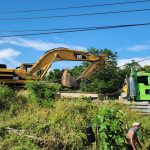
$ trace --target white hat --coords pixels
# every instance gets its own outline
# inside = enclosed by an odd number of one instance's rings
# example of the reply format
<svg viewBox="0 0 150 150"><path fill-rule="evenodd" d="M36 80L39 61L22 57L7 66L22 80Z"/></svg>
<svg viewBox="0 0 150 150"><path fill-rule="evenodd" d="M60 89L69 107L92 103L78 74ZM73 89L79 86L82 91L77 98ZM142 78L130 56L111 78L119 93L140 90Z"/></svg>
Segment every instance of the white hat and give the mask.
<svg viewBox="0 0 150 150"><path fill-rule="evenodd" d="M132 126L139 126L140 124L141 123L135 122L134 122Z"/></svg>

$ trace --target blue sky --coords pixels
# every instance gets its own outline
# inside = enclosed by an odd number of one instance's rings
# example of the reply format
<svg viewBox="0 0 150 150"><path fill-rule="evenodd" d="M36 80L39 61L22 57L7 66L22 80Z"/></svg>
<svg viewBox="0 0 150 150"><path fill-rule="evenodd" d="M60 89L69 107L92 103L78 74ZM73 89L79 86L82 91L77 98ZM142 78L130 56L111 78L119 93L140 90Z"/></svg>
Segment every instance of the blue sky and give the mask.
<svg viewBox="0 0 150 150"><path fill-rule="evenodd" d="M104 49L104 48L108 48L119 54L118 61L119 65L121 65L132 60L139 60L150 57L150 26L144 26L142 27L123 28L104 30L100 30L84 32L69 33L59 34L43 35L22 37L0 38L0 63L6 63L8 67L12 68L17 66L23 63L29 63L37 61L42 54L46 51L53 48L62 47L66 47L74 49L85 49L92 47ZM40 9L51 8L66 7L88 5L108 3L119 2L132 1L130 0L87 0L31 0L0 0L0 19L5 18L33 17L75 14L100 12L113 11L136 9L150 8L150 2L145 3L122 5L99 7L76 9L49 11L42 12L22 13L6 14L2 14L2 12L21 10ZM23 30L42 29L65 28L81 27L98 26L141 23L150 22L150 11L143 12L138 12L117 14L101 15L89 16L75 17L63 18L43 19L33 20L11 21L0 21L0 35L7 35L12 33L1 31L16 30ZM76 62L58 62L53 64L52 68L69 68L80 63ZM144 61L141 65L150 64L150 61Z"/></svg>

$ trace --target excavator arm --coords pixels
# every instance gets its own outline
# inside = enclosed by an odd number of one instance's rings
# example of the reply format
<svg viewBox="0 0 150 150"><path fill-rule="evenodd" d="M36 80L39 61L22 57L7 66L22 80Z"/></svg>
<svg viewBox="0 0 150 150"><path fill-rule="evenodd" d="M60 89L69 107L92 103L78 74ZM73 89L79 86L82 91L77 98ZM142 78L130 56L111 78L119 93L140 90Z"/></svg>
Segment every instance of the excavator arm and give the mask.
<svg viewBox="0 0 150 150"><path fill-rule="evenodd" d="M54 61L55 62L64 60L73 61L86 61L91 62L91 64L81 75L78 79L74 79L71 77L70 76L70 80L74 81L74 84L67 85L67 87L71 87L73 86L81 80L87 79L95 73L96 71L104 66L104 64L106 57L105 55L100 56L98 55L91 54L87 52L79 50L73 50L66 48L56 48L58 49L53 49L46 52L36 63L32 64L23 64L15 69L8 69L3 65L0 66L0 83L11 84L12 86L15 85L22 84L22 85L26 83L26 80L39 80L43 78ZM69 79L65 77L62 83L65 87L68 80Z"/></svg>
<svg viewBox="0 0 150 150"><path fill-rule="evenodd" d="M105 59L105 56L100 56L92 54L89 54L88 52L76 50L73 50L65 48L56 48L58 49L53 49L46 52L32 67L29 73L29 74L33 76L35 74L41 70L42 73L38 75L39 79L42 79L47 72L53 62L64 60L73 61L86 61L93 62L86 71L82 74L80 78L84 78L90 75L94 68L96 69L98 65L103 62L101 61Z"/></svg>
<svg viewBox="0 0 150 150"><path fill-rule="evenodd" d="M82 80L87 80L96 73L96 72L104 67L106 58L106 55L102 55L99 60L96 61L91 63L92 64L87 67L87 68L77 79L78 82Z"/></svg>

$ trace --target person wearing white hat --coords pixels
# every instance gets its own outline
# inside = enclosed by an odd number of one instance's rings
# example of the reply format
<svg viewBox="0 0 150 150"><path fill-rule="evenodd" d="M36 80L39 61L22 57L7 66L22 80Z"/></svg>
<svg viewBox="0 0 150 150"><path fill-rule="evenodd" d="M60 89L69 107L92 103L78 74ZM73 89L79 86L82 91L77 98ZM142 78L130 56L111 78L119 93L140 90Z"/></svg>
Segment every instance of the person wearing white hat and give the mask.
<svg viewBox="0 0 150 150"><path fill-rule="evenodd" d="M130 128L127 134L126 147L127 150L137 150L136 144L137 142L142 149L142 144L140 142L138 138L138 131L140 128L140 126L141 124L137 122L134 122L132 126L132 128Z"/></svg>

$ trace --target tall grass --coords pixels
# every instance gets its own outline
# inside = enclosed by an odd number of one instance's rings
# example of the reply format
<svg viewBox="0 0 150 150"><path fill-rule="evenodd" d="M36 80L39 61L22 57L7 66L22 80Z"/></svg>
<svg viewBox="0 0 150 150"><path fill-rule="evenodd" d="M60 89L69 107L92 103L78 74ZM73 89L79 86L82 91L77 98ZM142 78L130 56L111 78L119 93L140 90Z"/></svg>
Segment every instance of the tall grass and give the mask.
<svg viewBox="0 0 150 150"><path fill-rule="evenodd" d="M127 121L130 127L134 121L142 122L142 128L140 134L140 138L145 146L145 150L150 144L150 132L150 118L147 116L143 116L139 113L134 112L128 109L128 107L124 104L113 102L107 104L103 103L96 104L81 98L75 99L59 99L54 96L46 99L47 103L53 101L53 105L49 107L40 102L36 105L30 102L30 98L26 102L24 98L18 96L17 92L13 91L7 87L0 87L1 98L0 96L1 103L4 106L0 114L0 149L4 150L25 149L36 149L34 150L43 149L57 150L60 149L76 149L84 150L86 149L90 149L88 145L85 129L87 122L92 124L95 117L98 116L98 110L105 108L109 109L114 108L122 111L124 115L121 116L121 120L125 125ZM45 98L38 96L33 92L32 94L38 98L45 100ZM11 109L16 107L18 109ZM11 131L8 129L13 129Z"/></svg>
<svg viewBox="0 0 150 150"><path fill-rule="evenodd" d="M36 105L43 105L41 106L45 105L49 106L53 101L54 100L59 96L60 88L61 90L61 85L59 84L54 84L46 83L42 81L28 81L26 85L27 90L28 90L29 94L28 101L29 99L30 103L32 103Z"/></svg>
<svg viewBox="0 0 150 150"><path fill-rule="evenodd" d="M18 93L14 90L5 85L0 85L0 109L1 113L3 111L9 111L11 110L15 112L16 111L20 109L26 105L27 100L24 96L20 95L18 95Z"/></svg>

